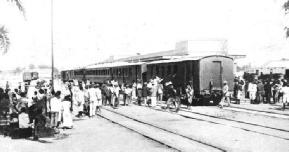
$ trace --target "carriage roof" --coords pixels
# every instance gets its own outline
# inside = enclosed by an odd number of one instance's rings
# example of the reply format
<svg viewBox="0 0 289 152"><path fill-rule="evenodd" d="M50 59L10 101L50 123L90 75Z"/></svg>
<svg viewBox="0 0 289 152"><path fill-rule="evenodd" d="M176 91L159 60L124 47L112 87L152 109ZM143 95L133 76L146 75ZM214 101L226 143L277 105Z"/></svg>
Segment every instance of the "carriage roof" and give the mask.
<svg viewBox="0 0 289 152"><path fill-rule="evenodd" d="M218 56L219 57L227 58L234 59L228 56L216 55L212 55L210 56L204 56L192 57L188 56L180 58L167 60L163 60L155 61L147 63L149 66L149 64L153 64L168 63L172 63L176 62L189 61L200 60L205 58L214 57Z"/></svg>
<svg viewBox="0 0 289 152"><path fill-rule="evenodd" d="M142 62L133 63L123 62L114 62L110 63L106 63L94 65L89 66L84 69L93 69L104 68L119 67L125 66L136 65L140 65L144 63Z"/></svg>

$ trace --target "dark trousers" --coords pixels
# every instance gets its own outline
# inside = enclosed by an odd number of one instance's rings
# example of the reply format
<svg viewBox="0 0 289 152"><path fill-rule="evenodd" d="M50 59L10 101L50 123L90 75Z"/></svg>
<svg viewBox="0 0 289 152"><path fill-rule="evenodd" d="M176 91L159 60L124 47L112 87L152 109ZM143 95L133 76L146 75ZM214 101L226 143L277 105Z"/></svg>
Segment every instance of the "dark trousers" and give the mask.
<svg viewBox="0 0 289 152"><path fill-rule="evenodd" d="M271 92L266 92L265 95L266 103L271 103Z"/></svg>
<svg viewBox="0 0 289 152"><path fill-rule="evenodd" d="M275 103L279 101L278 99L279 95L279 91L273 90L273 102Z"/></svg>
<svg viewBox="0 0 289 152"><path fill-rule="evenodd" d="M262 103L264 98L264 92L262 91L258 91L257 94L257 101L258 103Z"/></svg>
<svg viewBox="0 0 289 152"><path fill-rule="evenodd" d="M106 106L107 102L107 99L105 95L102 95L102 105L105 106Z"/></svg>
<svg viewBox="0 0 289 152"><path fill-rule="evenodd" d="M138 96L137 102L138 100L138 105L141 105L142 101L142 99L141 101L142 97Z"/></svg>
<svg viewBox="0 0 289 152"><path fill-rule="evenodd" d="M126 104L127 94L123 94L123 100L124 106Z"/></svg>

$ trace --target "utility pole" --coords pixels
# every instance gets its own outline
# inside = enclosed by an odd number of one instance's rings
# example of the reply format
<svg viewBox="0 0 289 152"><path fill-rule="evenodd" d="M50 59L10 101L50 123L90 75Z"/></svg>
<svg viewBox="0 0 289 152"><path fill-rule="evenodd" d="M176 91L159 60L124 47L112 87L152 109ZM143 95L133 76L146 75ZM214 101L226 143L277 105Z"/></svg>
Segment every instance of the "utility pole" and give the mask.
<svg viewBox="0 0 289 152"><path fill-rule="evenodd" d="M53 0L51 0L51 55L52 67L51 71L52 69L51 74L52 86L52 90L54 90L54 57L53 42L54 44L53 37Z"/></svg>

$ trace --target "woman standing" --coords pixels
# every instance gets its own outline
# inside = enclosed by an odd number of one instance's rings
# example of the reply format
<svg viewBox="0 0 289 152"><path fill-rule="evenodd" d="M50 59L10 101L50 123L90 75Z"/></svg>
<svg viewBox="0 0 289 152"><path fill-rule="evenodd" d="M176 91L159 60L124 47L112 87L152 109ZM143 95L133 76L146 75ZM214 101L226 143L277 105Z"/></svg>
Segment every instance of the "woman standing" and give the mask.
<svg viewBox="0 0 289 152"><path fill-rule="evenodd" d="M64 98L64 99L61 104L61 106L62 110L61 108L63 115L63 129L69 129L73 128L72 118L71 113L71 100L70 93L67 94L68 93L64 93L66 94Z"/></svg>

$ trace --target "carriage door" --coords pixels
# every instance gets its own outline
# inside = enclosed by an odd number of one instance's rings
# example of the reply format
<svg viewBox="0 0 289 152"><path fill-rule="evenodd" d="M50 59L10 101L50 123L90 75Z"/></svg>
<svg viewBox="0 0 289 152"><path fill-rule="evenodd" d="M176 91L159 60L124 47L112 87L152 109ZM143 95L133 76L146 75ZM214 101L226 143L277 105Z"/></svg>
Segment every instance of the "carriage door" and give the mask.
<svg viewBox="0 0 289 152"><path fill-rule="evenodd" d="M212 87L212 90L217 90L215 89L219 90L222 89L222 66L221 61L213 61L212 72L212 85L211 83Z"/></svg>

